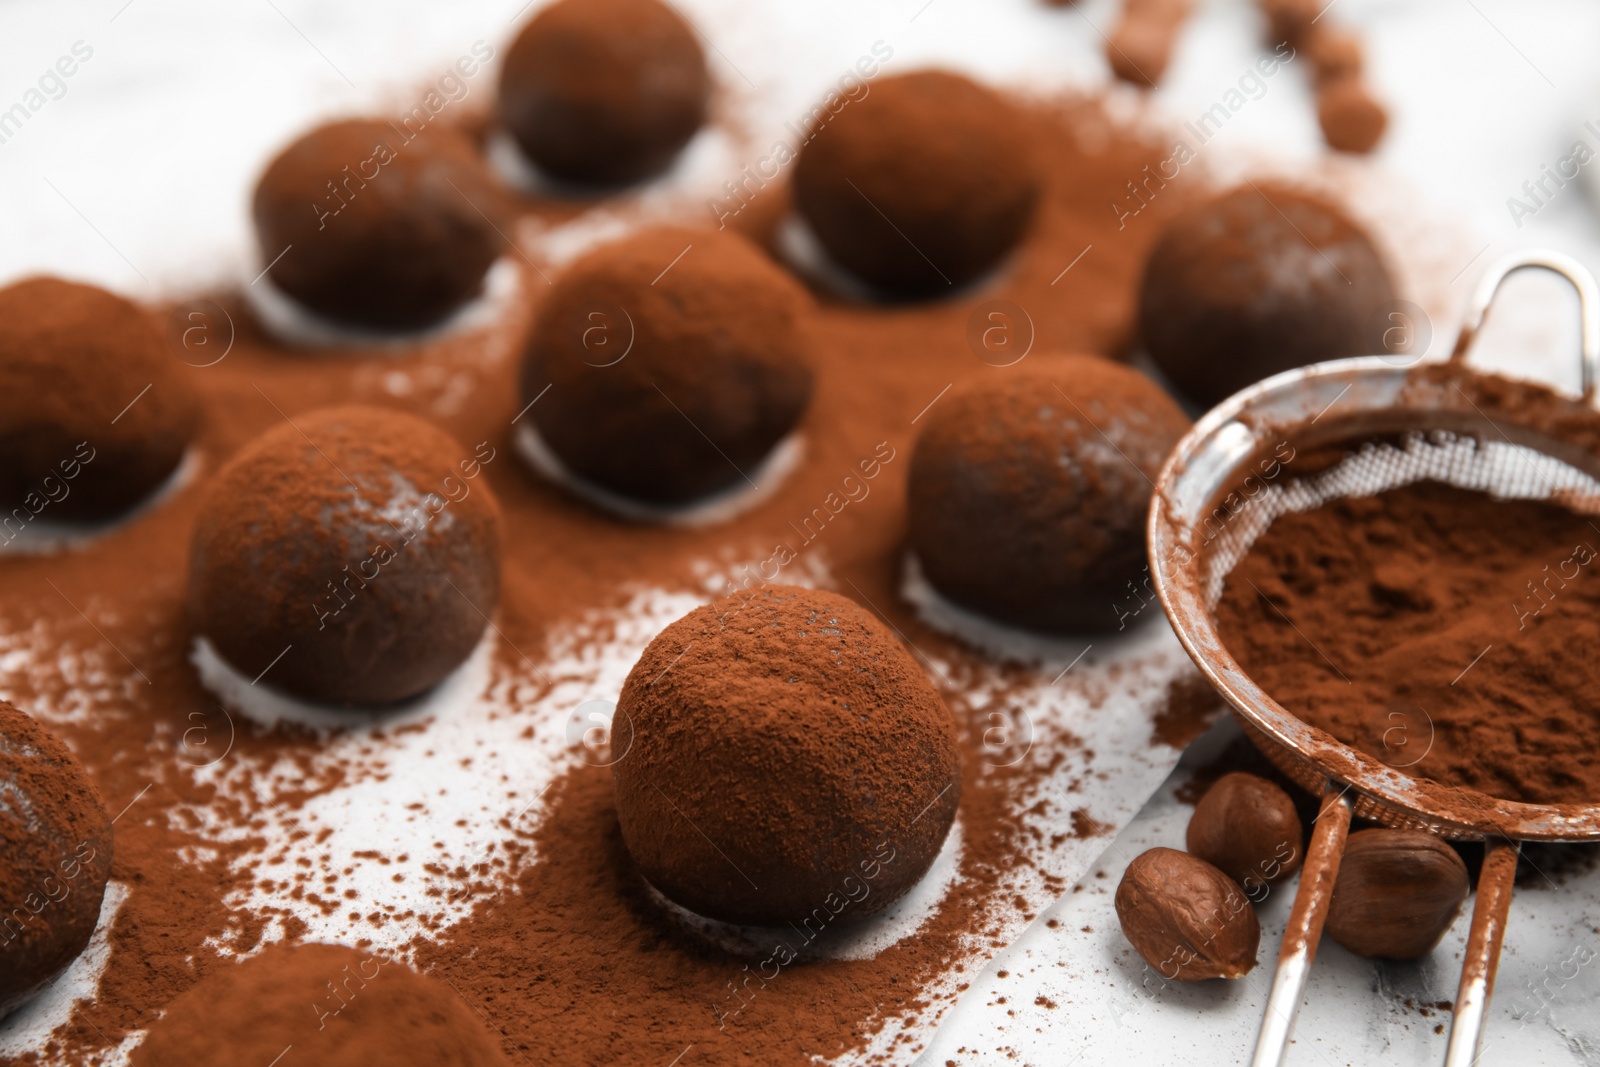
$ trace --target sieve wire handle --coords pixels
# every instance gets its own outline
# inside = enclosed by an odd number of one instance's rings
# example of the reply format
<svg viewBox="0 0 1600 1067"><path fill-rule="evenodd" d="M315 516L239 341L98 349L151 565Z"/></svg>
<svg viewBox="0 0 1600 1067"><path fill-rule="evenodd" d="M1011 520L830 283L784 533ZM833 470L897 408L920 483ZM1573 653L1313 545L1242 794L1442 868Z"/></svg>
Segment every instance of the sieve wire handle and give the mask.
<svg viewBox="0 0 1600 1067"><path fill-rule="evenodd" d="M1445 1061L1446 1067L1474 1067L1478 1062L1488 1006L1492 993L1513 890L1520 844L1502 839L1491 839L1486 845L1485 858L1479 877L1472 920Z"/></svg>
<svg viewBox="0 0 1600 1067"><path fill-rule="evenodd" d="M1592 402L1600 385L1600 287L1589 270L1571 256L1551 250L1525 250L1507 255L1491 264L1472 296L1454 349L1450 358L1452 362L1463 361L1481 329L1498 291L1508 276L1520 270L1538 268L1558 273L1573 285L1579 295L1580 309L1582 391L1585 402Z"/></svg>
<svg viewBox="0 0 1600 1067"><path fill-rule="evenodd" d="M1259 1034L1251 1067L1278 1067L1283 1063L1327 914L1352 818L1352 806L1347 787L1330 780L1325 781L1321 805L1299 883Z"/></svg>

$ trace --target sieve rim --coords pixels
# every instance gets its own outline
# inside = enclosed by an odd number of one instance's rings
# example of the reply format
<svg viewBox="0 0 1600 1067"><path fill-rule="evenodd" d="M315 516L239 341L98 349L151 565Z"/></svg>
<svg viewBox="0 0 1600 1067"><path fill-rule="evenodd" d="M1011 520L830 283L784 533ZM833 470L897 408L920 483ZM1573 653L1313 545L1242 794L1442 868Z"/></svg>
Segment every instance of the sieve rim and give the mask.
<svg viewBox="0 0 1600 1067"><path fill-rule="evenodd" d="M1600 804L1543 804L1506 800L1475 790L1409 775L1299 719L1257 684L1228 651L1207 608L1195 567L1204 551L1194 551L1192 536L1220 492L1237 485L1282 424L1259 415L1284 399L1355 395L1356 406L1343 409L1328 429L1366 413L1377 418L1432 412L1400 401L1437 361L1402 367L1381 356L1361 356L1291 369L1245 388L1204 415L1180 441L1159 472L1147 520L1149 562L1155 591L1179 640L1195 665L1244 722L1247 735L1271 757L1302 761L1356 794L1357 814L1378 822L1426 829L1452 839L1506 838L1570 842L1600 840ZM1517 442L1537 448L1545 433L1518 423L1502 411L1489 424L1517 435ZM1553 396L1587 411L1584 401L1552 392ZM1592 456L1593 472L1600 472L1600 456Z"/></svg>

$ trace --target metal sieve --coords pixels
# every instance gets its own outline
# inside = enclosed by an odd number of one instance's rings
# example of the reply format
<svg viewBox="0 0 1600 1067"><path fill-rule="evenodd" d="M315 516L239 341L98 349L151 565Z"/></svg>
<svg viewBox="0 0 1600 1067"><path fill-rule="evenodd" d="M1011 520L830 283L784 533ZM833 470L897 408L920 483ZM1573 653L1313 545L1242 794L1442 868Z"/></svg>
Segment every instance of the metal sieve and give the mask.
<svg viewBox="0 0 1600 1067"><path fill-rule="evenodd" d="M1240 392L1206 414L1180 442L1159 476L1147 525L1154 587L1181 642L1204 675L1231 706L1244 731L1274 764L1321 801L1252 1061L1256 1067L1282 1063L1320 937L1353 814L1386 826L1424 830L1455 840L1483 840L1485 849L1445 1063L1449 1067L1469 1067L1477 1058L1505 928L1521 841L1600 841L1600 805L1543 805L1512 802L1418 778L1303 724L1246 674L1221 641L1213 616L1226 576L1276 516L1341 497L1368 495L1426 478L1488 492L1496 497L1555 500L1580 511L1600 510L1600 454L1560 434L1592 417L1600 359L1600 292L1593 277L1570 256L1542 251L1514 254L1493 265L1473 295L1451 361L1462 365L1506 276L1525 267L1555 271L1577 288L1580 304L1583 398L1549 397L1550 417L1531 418L1495 405L1491 391L1474 399L1458 387L1441 386L1425 365L1399 366L1393 357L1373 356L1334 361L1284 372ZM1271 465L1275 447L1291 438L1295 454L1340 457L1309 476L1289 478Z"/></svg>

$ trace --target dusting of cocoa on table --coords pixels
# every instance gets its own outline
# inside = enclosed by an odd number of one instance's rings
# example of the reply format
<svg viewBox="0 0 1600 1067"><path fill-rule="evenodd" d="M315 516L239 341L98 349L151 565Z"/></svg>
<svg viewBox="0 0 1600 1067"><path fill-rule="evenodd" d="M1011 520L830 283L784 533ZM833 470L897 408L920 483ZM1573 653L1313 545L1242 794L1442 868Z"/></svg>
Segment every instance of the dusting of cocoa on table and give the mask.
<svg viewBox="0 0 1600 1067"><path fill-rule="evenodd" d="M1153 741L1178 749L1185 748L1215 722L1226 706L1223 700L1205 678L1197 672L1180 674L1169 683L1163 706L1155 717Z"/></svg>
<svg viewBox="0 0 1600 1067"><path fill-rule="evenodd" d="M234 860L263 848L262 839L217 843L196 812L240 828L263 827L266 808L227 801L178 747L193 726L226 727L189 661L191 638L182 610L189 535L207 478L244 444L290 417L334 403L372 403L429 417L459 441L486 441L510 457L520 341L546 282L527 270L523 297L492 331L434 339L410 351L376 353L288 350L264 337L235 296L218 294L238 333L227 359L208 367L179 366L210 412L199 442L199 476L137 521L67 556L1 559L0 634L48 633L94 667L103 688L94 717L53 719L114 812L133 802L118 822L114 879L130 891L109 933L110 955L97 995L80 1007L47 1059L79 1060L150 1024L163 1006L236 953L256 948L273 920L293 939L304 930L291 913L231 912L222 901L252 884ZM519 654L589 611L620 609L638 585L704 590L703 562L768 558L779 541L830 567L838 590L870 599L922 651L962 662L974 656L920 623L899 596L905 481L916 416L953 381L1005 372L981 362L967 346L967 324L979 302L1000 296L1028 309L1038 349L1121 355L1130 342L1138 265L1164 219L1203 188L1175 183L1121 232L1106 204L1167 148L1119 131L1093 101L1033 106L1025 113L1047 177L1033 229L992 288L923 307L863 307L824 300L817 314L817 391L805 424L807 458L771 499L713 531L630 524L607 517L508 460L485 468L506 520L499 670L527 672ZM861 1047L873 1034L929 1009L924 983L994 933L979 918L998 914L1021 854L1016 802L1053 764L985 769L979 712L945 691L958 722L963 768L961 879L917 936L867 961L801 960L762 988L744 1011L718 1030L713 1012L751 963L674 931L627 872L604 768L578 767L551 787L537 816L536 865L515 846L492 864L452 870L452 881L478 902L471 918L446 931L416 928L415 962L449 980L504 1033L513 1061L667 1064L679 1053L677 1021L694 1031L696 1063L796 1063ZM239 718L226 764L233 775L286 760L305 769L305 784L268 800L287 812L363 769L326 770L313 762L323 743L313 732L286 726L263 732ZM883 467L868 498L835 514L809 544L790 526L812 512L864 458L878 454ZM20 704L70 705L80 680L57 669L54 647L4 695ZM336 871L308 869L272 891L311 898L332 915L350 910ZM783 192L774 186L737 220L762 238L784 209ZM401 910L372 921L416 925L416 916ZM413 383L403 392L390 387L397 373ZM1092 244L1078 270L1062 270Z"/></svg>

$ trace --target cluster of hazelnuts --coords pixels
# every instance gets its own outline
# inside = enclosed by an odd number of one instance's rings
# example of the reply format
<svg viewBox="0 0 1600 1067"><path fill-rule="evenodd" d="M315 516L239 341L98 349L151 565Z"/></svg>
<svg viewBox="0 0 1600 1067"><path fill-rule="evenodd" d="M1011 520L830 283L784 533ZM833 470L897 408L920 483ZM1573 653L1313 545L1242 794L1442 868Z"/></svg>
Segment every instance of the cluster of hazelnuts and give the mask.
<svg viewBox="0 0 1600 1067"><path fill-rule="evenodd" d="M1365 55L1360 36L1325 16L1332 5L1321 0L1257 0L1266 20L1266 42L1270 47L1294 49L1292 54L1305 54L1312 64L1318 119L1326 143L1336 150L1354 153L1370 153L1381 140L1389 122L1386 110L1364 84ZM1160 81L1170 61L1179 34L1193 10L1195 0L1124 0L1118 23L1106 40L1105 55L1113 74L1124 81L1143 87L1153 87Z"/></svg>
<svg viewBox="0 0 1600 1067"><path fill-rule="evenodd" d="M1261 930L1253 905L1265 900L1271 885L1292 875L1302 867L1305 845L1303 824L1293 798L1276 783L1248 773L1234 772L1217 779L1197 804L1186 831L1186 851L1160 847L1143 852L1128 865L1114 897L1122 932L1147 964L1165 980L1189 981L1242 977L1255 967ZM1350 835L1342 855L1323 932L1357 956L1412 960L1430 954L1455 920L1470 889L1467 867L1457 852L1435 835L1404 829L1369 828Z"/></svg>

